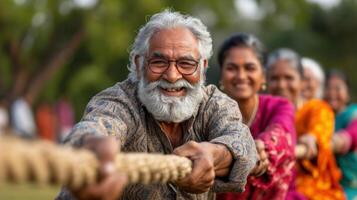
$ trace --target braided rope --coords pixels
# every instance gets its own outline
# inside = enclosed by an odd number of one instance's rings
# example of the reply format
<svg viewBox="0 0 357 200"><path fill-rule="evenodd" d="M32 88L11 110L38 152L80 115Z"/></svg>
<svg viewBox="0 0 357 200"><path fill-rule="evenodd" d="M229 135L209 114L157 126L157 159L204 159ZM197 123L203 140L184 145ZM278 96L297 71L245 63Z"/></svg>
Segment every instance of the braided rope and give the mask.
<svg viewBox="0 0 357 200"><path fill-rule="evenodd" d="M10 137L0 137L0 183L5 182L13 182L17 183L34 182L41 185L52 184L61 184L73 189L77 189L84 186L98 182L98 171L99 163L94 154L87 150L81 150L63 146L57 146L51 143L44 141L23 141L19 139ZM191 171L192 162L188 158L171 155L153 154L141 153L121 153L117 155L115 162L115 169L121 172L127 174L129 183L144 183L142 184L173 182L187 176Z"/></svg>

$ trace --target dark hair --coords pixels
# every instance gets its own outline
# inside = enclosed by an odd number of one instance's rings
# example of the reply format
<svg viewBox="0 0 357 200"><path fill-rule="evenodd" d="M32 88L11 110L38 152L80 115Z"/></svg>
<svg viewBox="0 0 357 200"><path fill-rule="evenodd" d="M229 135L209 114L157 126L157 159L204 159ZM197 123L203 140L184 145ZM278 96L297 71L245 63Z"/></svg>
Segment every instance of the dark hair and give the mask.
<svg viewBox="0 0 357 200"><path fill-rule="evenodd" d="M326 77L326 81L325 83L326 85L328 81L331 77L335 77L339 78L343 81L344 81L347 86L348 89L350 87L350 83L347 76L343 71L336 69L330 69L327 73Z"/></svg>
<svg viewBox="0 0 357 200"><path fill-rule="evenodd" d="M289 62L298 72L301 78L303 78L304 77L303 72L303 68L301 62L301 58L299 54L293 50L288 48L280 48L269 54L267 63L266 68L269 69L269 67L279 60L285 60Z"/></svg>
<svg viewBox="0 0 357 200"><path fill-rule="evenodd" d="M251 48L256 55L260 62L262 66L264 66L266 61L266 53L264 45L261 42L258 38L251 34L245 33L239 33L230 37L224 41L218 53L218 62L221 68L223 64L225 57L226 59L227 53L231 48L238 47L246 47Z"/></svg>

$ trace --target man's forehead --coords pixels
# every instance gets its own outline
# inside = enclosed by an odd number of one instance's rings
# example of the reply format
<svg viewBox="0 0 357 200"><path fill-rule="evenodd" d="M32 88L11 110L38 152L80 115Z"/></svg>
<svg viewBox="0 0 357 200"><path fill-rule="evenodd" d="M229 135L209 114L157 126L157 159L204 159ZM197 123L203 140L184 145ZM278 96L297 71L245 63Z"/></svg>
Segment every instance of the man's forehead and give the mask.
<svg viewBox="0 0 357 200"><path fill-rule="evenodd" d="M189 53L190 51L199 53L198 52L198 42L195 36L189 29L182 27L177 27L175 28L163 29L158 31L154 33L149 42L149 53L158 52L162 54L169 53L168 51L176 51L183 52L191 54L197 54L195 53Z"/></svg>
<svg viewBox="0 0 357 200"><path fill-rule="evenodd" d="M157 58L164 58L166 59L170 57L170 55L164 52L156 51L152 51L154 52L149 52L149 56ZM192 52L190 53L186 52L188 53L183 53L179 55L179 58L190 59L195 59L197 56Z"/></svg>

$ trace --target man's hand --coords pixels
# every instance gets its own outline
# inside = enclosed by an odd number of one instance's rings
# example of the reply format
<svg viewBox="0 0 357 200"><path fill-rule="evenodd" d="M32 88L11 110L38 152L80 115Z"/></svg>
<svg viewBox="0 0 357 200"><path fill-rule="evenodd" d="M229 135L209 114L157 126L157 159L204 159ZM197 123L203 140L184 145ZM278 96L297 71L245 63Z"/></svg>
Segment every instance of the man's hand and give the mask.
<svg viewBox="0 0 357 200"><path fill-rule="evenodd" d="M317 149L316 139L313 135L309 134L304 134L298 138L298 142L299 144L303 144L306 148L306 152L304 156L302 158L311 160L312 159L316 157L318 153L318 147Z"/></svg>
<svg viewBox="0 0 357 200"><path fill-rule="evenodd" d="M221 174L221 175L228 174L229 170L232 160L232 156L228 149L223 145L206 142L199 143L191 141L175 149L173 153L177 155L187 157L193 161L193 168L191 174L175 183L184 190L191 193L203 193L208 191L212 187L216 175Z"/></svg>
<svg viewBox="0 0 357 200"><path fill-rule="evenodd" d="M257 164L253 170L252 169L251 175L255 176L259 176L263 175L266 171L269 165L268 155L265 150L265 146L262 140L257 139L256 141L255 139L256 148L259 156L259 160L258 160Z"/></svg>
<svg viewBox="0 0 357 200"><path fill-rule="evenodd" d="M113 200L118 199L127 181L127 177L119 173L115 172L114 163L113 163L116 155L119 151L119 143L112 137L105 137L101 138L95 137L87 137L84 141L84 147L89 149L95 153L100 162L99 175L100 173L100 180L98 184L91 185L76 191L71 191L77 199L82 200L97 200L101 199L104 200Z"/></svg>

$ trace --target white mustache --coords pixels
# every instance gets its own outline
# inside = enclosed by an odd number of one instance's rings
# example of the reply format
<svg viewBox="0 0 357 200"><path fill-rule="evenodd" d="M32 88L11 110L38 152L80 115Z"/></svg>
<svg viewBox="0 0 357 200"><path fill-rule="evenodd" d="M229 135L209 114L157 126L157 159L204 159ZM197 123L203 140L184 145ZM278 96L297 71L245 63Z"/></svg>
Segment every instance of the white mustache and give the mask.
<svg viewBox="0 0 357 200"><path fill-rule="evenodd" d="M181 79L174 83L170 83L164 80L154 81L156 82L148 83L145 87L145 88L148 92L149 89L149 91L157 89L159 87L165 89L171 89L186 88L192 90L196 87L188 82L188 81Z"/></svg>

